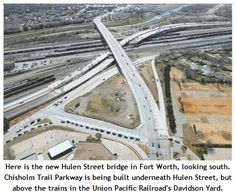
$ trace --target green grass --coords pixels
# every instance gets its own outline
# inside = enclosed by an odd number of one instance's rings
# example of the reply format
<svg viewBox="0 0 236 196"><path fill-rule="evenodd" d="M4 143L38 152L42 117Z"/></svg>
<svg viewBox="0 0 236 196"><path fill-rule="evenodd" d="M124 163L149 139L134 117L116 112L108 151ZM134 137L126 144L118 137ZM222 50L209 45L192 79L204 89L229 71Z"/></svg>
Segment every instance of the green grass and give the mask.
<svg viewBox="0 0 236 196"><path fill-rule="evenodd" d="M143 21L144 22L149 20L153 17L156 16L152 13L147 13L146 15L145 13L143 17L140 16L126 19L122 20L114 21L111 21L105 22L105 25L109 27L116 27L121 26L132 25L136 27L137 26L142 26ZM141 24L139 24L140 22Z"/></svg>

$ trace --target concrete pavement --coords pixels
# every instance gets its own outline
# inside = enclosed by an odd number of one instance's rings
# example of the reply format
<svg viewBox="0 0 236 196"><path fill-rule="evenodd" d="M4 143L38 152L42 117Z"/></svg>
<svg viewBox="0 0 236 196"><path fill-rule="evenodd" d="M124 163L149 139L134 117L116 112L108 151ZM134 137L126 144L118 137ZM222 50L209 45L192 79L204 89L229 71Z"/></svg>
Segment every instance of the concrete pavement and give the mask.
<svg viewBox="0 0 236 196"><path fill-rule="evenodd" d="M118 65L118 68L123 75L126 79L133 93L136 100L139 111L141 121L141 125L138 128L142 134L149 140L149 146L152 146L151 150L151 154L156 154L157 148L162 148L169 149L168 142L165 143L165 145L160 146L159 138L167 139L168 135L167 126L159 109L148 87L147 86L124 50L117 41L103 24L99 18L95 18L94 22L99 31L102 35L110 48ZM170 155L167 149L164 157L170 160Z"/></svg>

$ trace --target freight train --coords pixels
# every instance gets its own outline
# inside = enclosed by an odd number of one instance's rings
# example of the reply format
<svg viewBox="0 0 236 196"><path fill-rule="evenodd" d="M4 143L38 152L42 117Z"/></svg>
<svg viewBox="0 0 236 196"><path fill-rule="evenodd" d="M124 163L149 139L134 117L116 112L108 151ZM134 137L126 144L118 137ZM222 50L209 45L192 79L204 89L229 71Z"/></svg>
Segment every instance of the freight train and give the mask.
<svg viewBox="0 0 236 196"><path fill-rule="evenodd" d="M35 87L41 85L55 80L56 79L53 73L50 75L40 77L36 77L29 79L21 80L20 82L9 85L5 88L4 89L4 98L9 97L13 95L21 92Z"/></svg>

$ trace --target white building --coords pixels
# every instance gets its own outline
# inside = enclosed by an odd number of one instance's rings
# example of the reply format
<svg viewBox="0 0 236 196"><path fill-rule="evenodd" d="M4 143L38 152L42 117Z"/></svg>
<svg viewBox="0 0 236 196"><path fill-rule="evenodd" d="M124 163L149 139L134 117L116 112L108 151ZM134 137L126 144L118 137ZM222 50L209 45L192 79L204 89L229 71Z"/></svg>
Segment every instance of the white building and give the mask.
<svg viewBox="0 0 236 196"><path fill-rule="evenodd" d="M50 158L52 159L56 159L61 156L63 156L63 155L68 153L72 150L73 146L69 140L66 140L62 142L58 144L57 144L54 146L48 149L48 153Z"/></svg>

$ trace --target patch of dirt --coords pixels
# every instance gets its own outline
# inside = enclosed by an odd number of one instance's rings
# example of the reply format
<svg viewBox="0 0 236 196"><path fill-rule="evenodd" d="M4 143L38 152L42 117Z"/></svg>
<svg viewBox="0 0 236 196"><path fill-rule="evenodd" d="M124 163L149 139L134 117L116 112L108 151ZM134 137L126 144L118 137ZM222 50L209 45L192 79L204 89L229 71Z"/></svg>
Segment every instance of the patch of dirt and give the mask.
<svg viewBox="0 0 236 196"><path fill-rule="evenodd" d="M148 146L143 144L138 144L139 147L143 150L146 155L148 155L150 152L150 150Z"/></svg>
<svg viewBox="0 0 236 196"><path fill-rule="evenodd" d="M186 79L181 71L175 68L171 70L172 80L176 85L176 93L175 98L178 103L178 110L183 114L186 119L186 123L183 124L183 140L186 145L194 152L200 156L206 149L201 148L197 147L192 147L192 144L208 144L208 143L221 145L228 144L232 144L232 88L228 85L212 83L202 84L201 83Z"/></svg>
<svg viewBox="0 0 236 196"><path fill-rule="evenodd" d="M117 159L115 157L102 143L98 142L80 142L74 154L74 160L113 160Z"/></svg>
<svg viewBox="0 0 236 196"><path fill-rule="evenodd" d="M186 123L184 124L183 125L183 143L193 152L201 159L203 159L203 154L206 153L206 149L202 147L198 147L192 145L194 144L198 144L203 143L203 141L201 137L196 133L195 133L193 128L190 123Z"/></svg>
<svg viewBox="0 0 236 196"><path fill-rule="evenodd" d="M170 74L170 78L174 80L175 82L179 81L180 82L185 79L186 79L186 78L183 72L180 70L174 67L172 67L171 70Z"/></svg>
<svg viewBox="0 0 236 196"><path fill-rule="evenodd" d="M97 87L93 91L86 94L82 96L76 98L69 103L65 107L65 111L75 114L89 117L109 122L125 127L133 129L140 125L140 119L136 102L130 88L127 84L126 80L119 74L117 74ZM157 101L158 103L158 94L151 66L150 64L145 64L138 68L138 70L141 75Z"/></svg>
<svg viewBox="0 0 236 196"><path fill-rule="evenodd" d="M65 106L65 111L73 113L79 115L90 117L101 120L113 123L122 126L127 127L132 129L136 127L140 124L140 120L137 106L133 95L131 91L124 78L119 74L118 74L113 77L97 87L93 91L86 94L82 96L78 97L71 102Z"/></svg>
<svg viewBox="0 0 236 196"><path fill-rule="evenodd" d="M187 113L203 113L224 114L229 114L231 113L232 103L232 98L230 97L204 97L198 96L200 97L183 97L181 100L183 104L184 110Z"/></svg>
<svg viewBox="0 0 236 196"><path fill-rule="evenodd" d="M146 64L142 65L142 66L138 68L138 70L143 79L150 90L152 94L153 95L155 100L158 102L159 98L158 97L158 93L157 88L155 82L154 75L152 69L151 64Z"/></svg>

